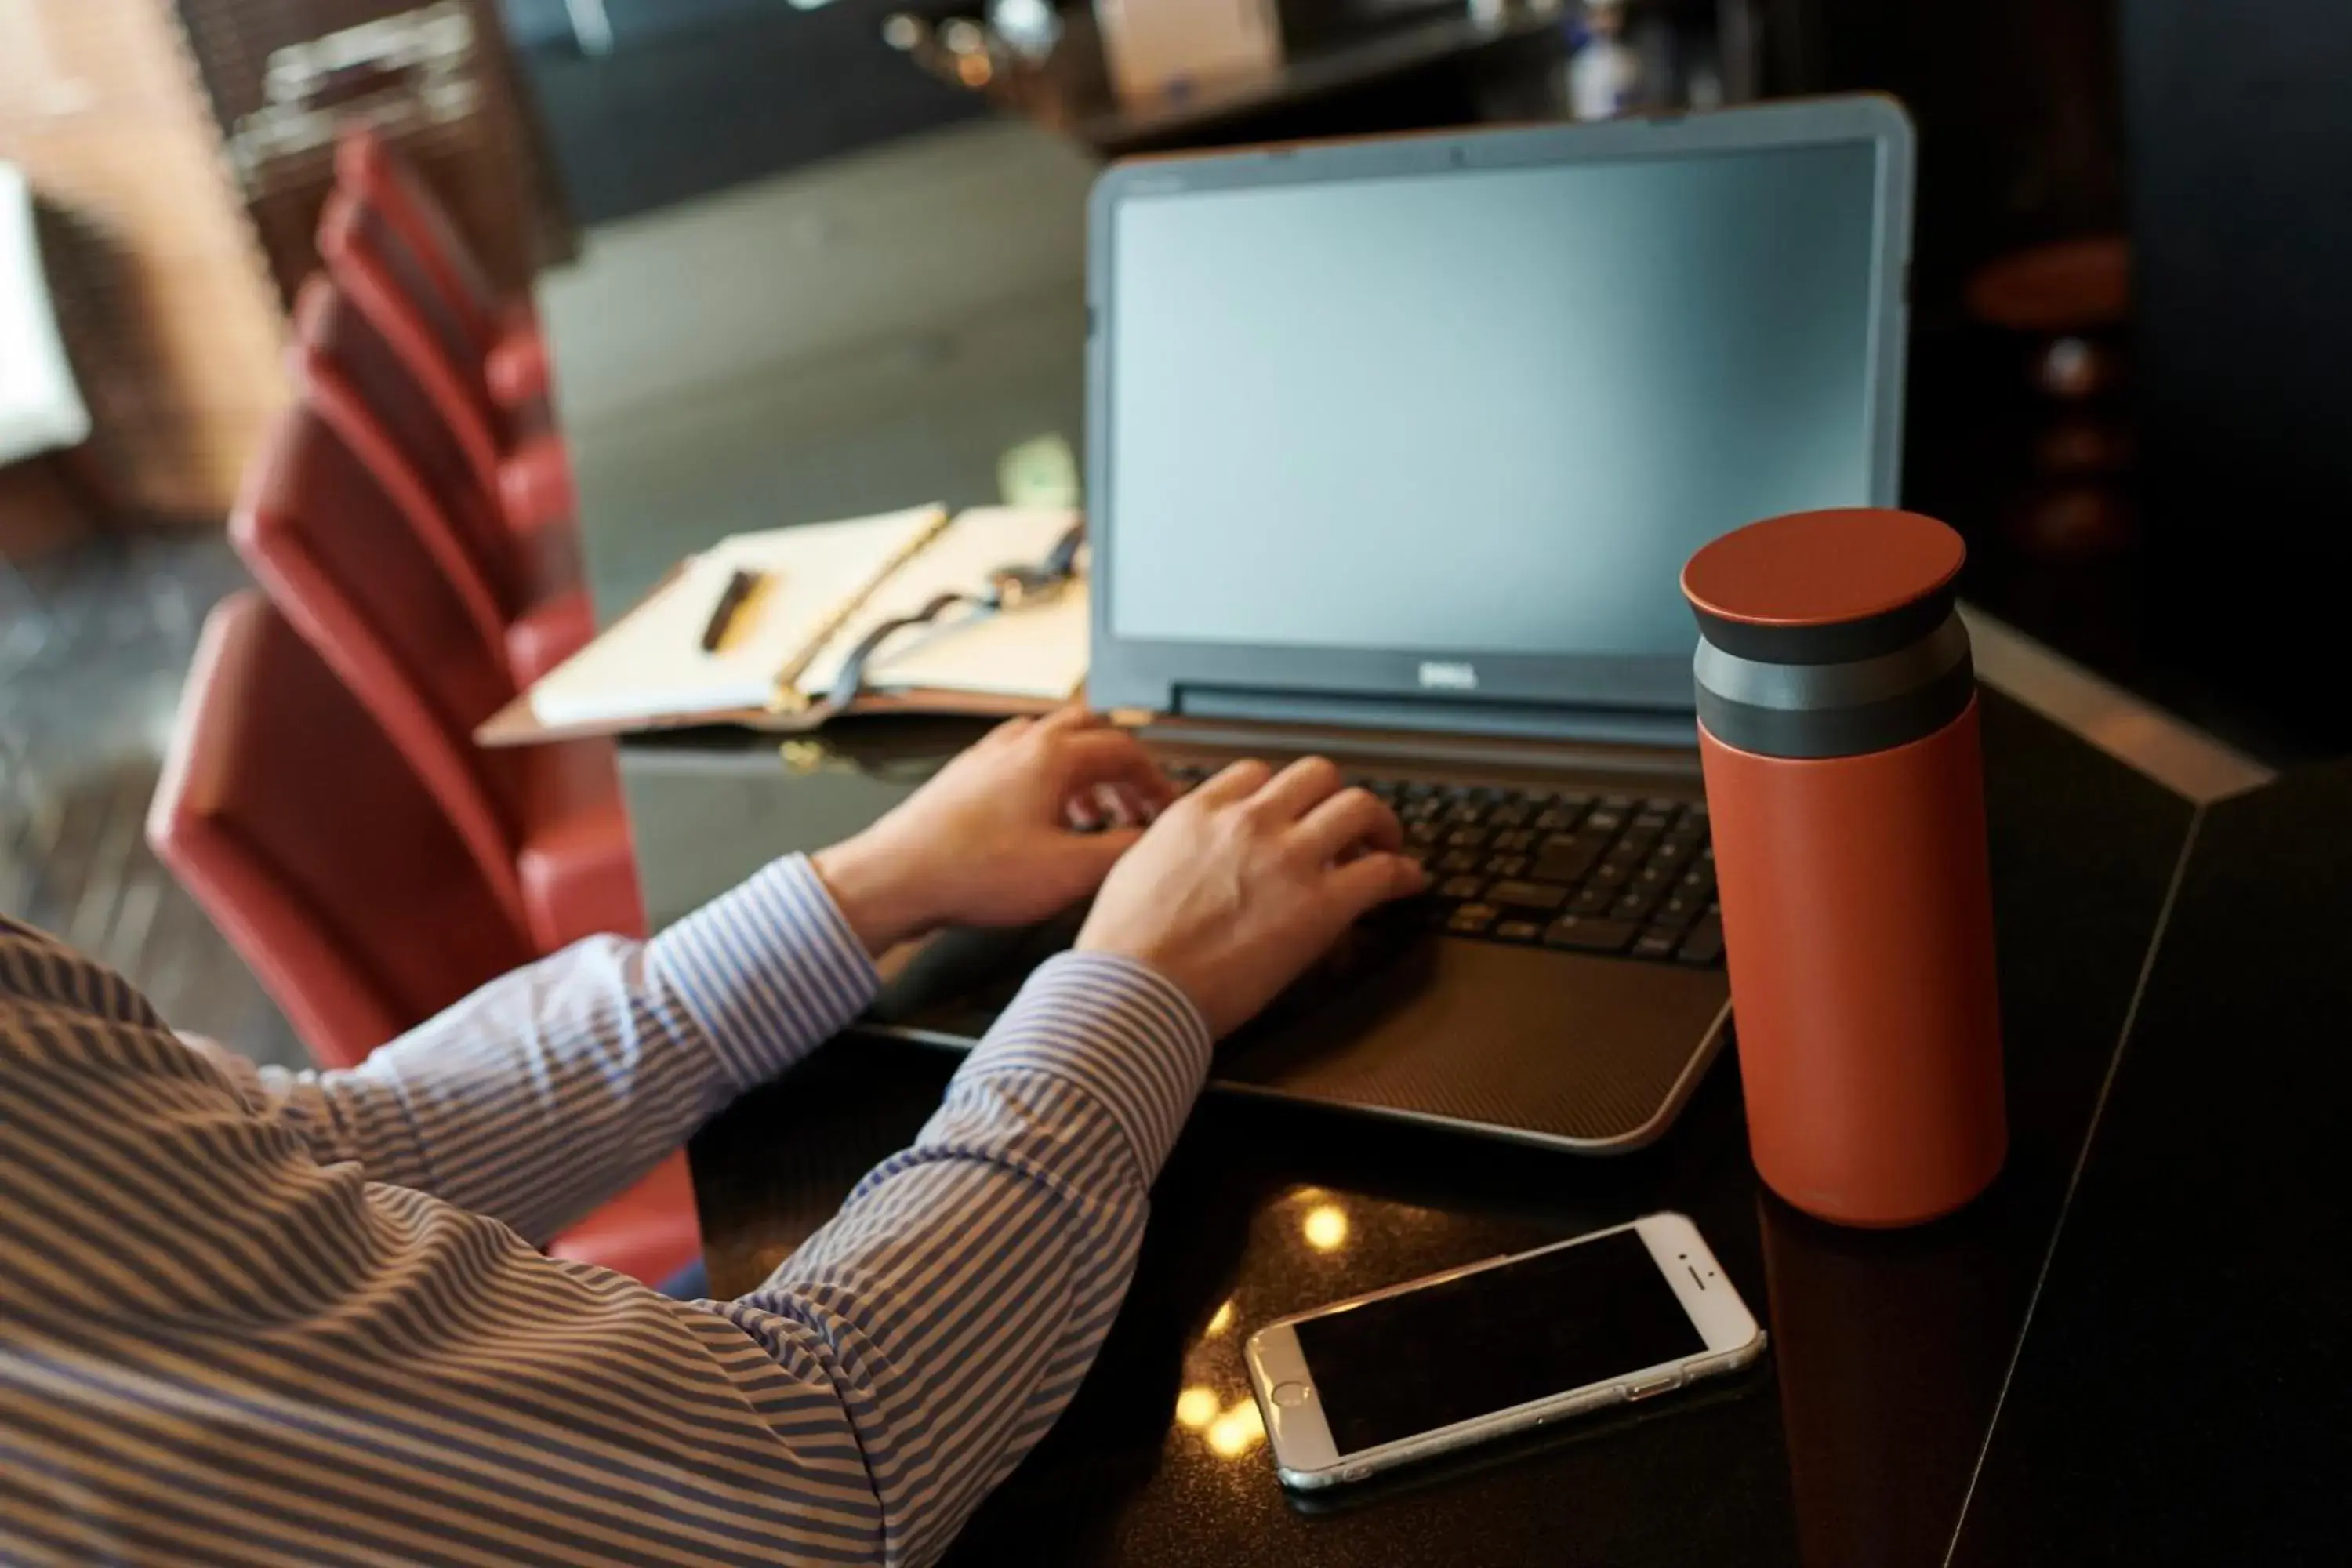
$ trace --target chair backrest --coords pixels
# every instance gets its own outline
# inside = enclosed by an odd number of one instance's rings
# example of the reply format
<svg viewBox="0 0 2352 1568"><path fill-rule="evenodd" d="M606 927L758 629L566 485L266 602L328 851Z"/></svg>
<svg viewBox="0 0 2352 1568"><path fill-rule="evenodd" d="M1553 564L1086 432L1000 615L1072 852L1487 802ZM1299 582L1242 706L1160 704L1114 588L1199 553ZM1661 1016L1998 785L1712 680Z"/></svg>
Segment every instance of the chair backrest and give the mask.
<svg viewBox="0 0 2352 1568"><path fill-rule="evenodd" d="M354 124L340 134L335 159L336 186L381 221L389 241L383 249L453 357L481 362L497 347L502 328L502 300L454 218L411 162L373 129Z"/></svg>
<svg viewBox="0 0 2352 1568"><path fill-rule="evenodd" d="M156 853L246 960L323 1066L344 1066L531 955L530 944L397 747L287 621L256 591L226 598L208 617L185 688L147 831Z"/></svg>
<svg viewBox="0 0 2352 1568"><path fill-rule="evenodd" d="M303 395L371 468L428 539L464 594L488 602L501 625L519 612L528 596L519 550L499 511L494 490L485 490L439 404L412 374L408 363L338 281L321 274L310 279L297 296L290 361L294 380ZM470 563L470 572L458 570L458 554Z"/></svg>
<svg viewBox="0 0 2352 1568"><path fill-rule="evenodd" d="M338 185L322 209L317 235L318 249L331 274L402 359L410 374L425 392L460 445L485 490L495 494L498 462L509 445L510 433L488 384L486 353L452 349L456 334L446 326L436 329L437 294L424 269L376 208Z"/></svg>
<svg viewBox="0 0 2352 1568"><path fill-rule="evenodd" d="M523 906L516 864L521 840L524 784L520 755L474 746L471 731L517 692L500 647L488 640L406 514L319 412L299 399L279 416L253 464L231 521L231 541L281 610L397 744L502 901L520 922Z"/></svg>

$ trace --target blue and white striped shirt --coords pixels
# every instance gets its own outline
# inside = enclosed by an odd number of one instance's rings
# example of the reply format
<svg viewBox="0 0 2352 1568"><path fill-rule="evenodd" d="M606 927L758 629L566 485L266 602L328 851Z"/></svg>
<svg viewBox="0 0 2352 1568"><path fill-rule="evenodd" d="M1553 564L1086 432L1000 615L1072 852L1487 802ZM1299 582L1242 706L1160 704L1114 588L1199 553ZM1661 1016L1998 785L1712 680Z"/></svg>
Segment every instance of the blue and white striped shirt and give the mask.
<svg viewBox="0 0 2352 1568"><path fill-rule="evenodd" d="M0 919L0 1562L14 1563L928 1563L1057 1417L1093 1358L1129 1280L1150 1184L1203 1081L1212 1042L1197 1010L1171 984L1129 960L1070 953L1046 963L959 1072L917 1142L868 1174L838 1215L751 1293L732 1302L676 1302L614 1273L532 1248L646 1172L735 1094L779 1073L858 1014L877 976L812 868L782 860L649 942L591 940L496 983L346 1072L285 1074L180 1038L119 975Z"/></svg>

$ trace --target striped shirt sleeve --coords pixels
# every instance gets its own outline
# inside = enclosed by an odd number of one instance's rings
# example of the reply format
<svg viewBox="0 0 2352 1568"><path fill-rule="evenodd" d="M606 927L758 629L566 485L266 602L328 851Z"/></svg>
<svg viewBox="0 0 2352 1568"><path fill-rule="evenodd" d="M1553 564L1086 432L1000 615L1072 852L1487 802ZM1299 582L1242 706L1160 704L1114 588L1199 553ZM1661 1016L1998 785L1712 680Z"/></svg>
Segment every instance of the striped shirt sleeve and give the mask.
<svg viewBox="0 0 2352 1568"><path fill-rule="evenodd" d="M646 1173L739 1092L779 1074L861 1012L878 985L873 967L804 856L782 859L646 944L614 937L593 937L494 982L344 1071L295 1073L256 1066L204 1040L191 1042L235 1081L255 1115L295 1133L321 1162L355 1161L373 1179L432 1194L507 1223L541 1243Z"/></svg>
<svg viewBox="0 0 2352 1568"><path fill-rule="evenodd" d="M943 1552L975 1505L1053 1424L1097 1351L1130 1277L1151 1182L1206 1072L1211 1039L1192 1005L1164 979L1129 960L1075 953L1048 962L955 1076L934 1119L758 1290L735 1302L673 1302L605 1270L542 1257L500 1220L452 1200L451 1189L530 1209L517 1179L433 1146L447 1128L487 1150L509 1118L520 1161L561 1182L562 1118L657 1089L658 1112L619 1106L599 1136L631 1141L791 1061L853 1007L870 974L811 871L787 862L646 949L600 948L615 971L567 961L488 993L472 1026L406 1037L388 1110L331 1098L345 1074L308 1085L228 1077L178 1042L120 977L0 920L0 1562L38 1563L928 1563ZM510 1058L481 1043L520 1034ZM390 1179L415 1171L445 1191Z"/></svg>

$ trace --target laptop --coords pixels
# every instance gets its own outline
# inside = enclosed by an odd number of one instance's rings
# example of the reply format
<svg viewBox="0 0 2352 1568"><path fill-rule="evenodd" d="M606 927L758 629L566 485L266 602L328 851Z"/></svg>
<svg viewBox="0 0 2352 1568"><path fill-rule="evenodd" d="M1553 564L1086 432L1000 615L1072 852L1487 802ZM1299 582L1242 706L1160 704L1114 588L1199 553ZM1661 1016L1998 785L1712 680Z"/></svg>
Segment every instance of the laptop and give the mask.
<svg viewBox="0 0 2352 1568"><path fill-rule="evenodd" d="M1706 540L1767 515L1896 500L1913 154L1910 125L1892 100L1857 97L1629 122L1413 136L1129 162L1099 177L1090 207L1087 506L1093 565L1090 702L1125 714L1181 781L1239 758L1325 754L1394 804L1436 881L1432 896L1368 921L1337 956L1219 1051L1213 1078L1225 1088L1449 1125L1599 1154L1638 1148L1664 1132L1727 1037L1730 1016L1694 722L1693 623L1677 590L1681 564ZM931 1037L969 1038L1069 924L989 954L935 952L930 984L893 1020ZM1000 971L986 984L941 984L983 959Z"/></svg>

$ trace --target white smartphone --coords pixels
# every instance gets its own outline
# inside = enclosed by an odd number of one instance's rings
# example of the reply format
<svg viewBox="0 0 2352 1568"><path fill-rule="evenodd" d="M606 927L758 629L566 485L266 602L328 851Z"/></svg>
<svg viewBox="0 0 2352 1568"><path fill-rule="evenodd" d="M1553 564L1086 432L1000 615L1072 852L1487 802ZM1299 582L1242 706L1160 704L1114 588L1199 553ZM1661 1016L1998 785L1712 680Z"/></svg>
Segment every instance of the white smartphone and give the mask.
<svg viewBox="0 0 2352 1568"><path fill-rule="evenodd" d="M1300 1489L1357 1480L1407 1462L1617 1404L1643 1400L1754 1363L1766 1338L1687 1216L1664 1212L1573 1240L1411 1281L1265 1325L1246 1341L1245 1358L1282 1482Z"/></svg>

